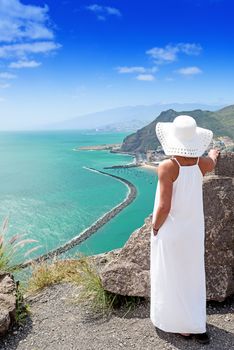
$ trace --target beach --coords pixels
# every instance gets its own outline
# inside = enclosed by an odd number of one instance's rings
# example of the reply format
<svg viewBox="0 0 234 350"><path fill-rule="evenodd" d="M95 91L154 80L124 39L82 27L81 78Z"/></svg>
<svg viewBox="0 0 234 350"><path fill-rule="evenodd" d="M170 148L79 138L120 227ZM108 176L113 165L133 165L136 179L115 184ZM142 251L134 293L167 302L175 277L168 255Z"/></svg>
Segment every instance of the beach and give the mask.
<svg viewBox="0 0 234 350"><path fill-rule="evenodd" d="M139 164L138 166L149 169L157 173L158 164L150 163L139 163Z"/></svg>

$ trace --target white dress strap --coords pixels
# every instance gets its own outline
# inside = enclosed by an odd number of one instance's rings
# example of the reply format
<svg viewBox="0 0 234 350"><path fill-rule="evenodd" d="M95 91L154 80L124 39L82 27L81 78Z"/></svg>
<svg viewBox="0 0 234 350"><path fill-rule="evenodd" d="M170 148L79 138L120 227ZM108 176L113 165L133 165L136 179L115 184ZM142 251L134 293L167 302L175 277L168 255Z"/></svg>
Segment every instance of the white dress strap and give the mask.
<svg viewBox="0 0 234 350"><path fill-rule="evenodd" d="M198 157L196 164L200 163L199 162L199 158L201 157Z"/></svg>
<svg viewBox="0 0 234 350"><path fill-rule="evenodd" d="M174 159L177 163L179 166L180 168L180 164L178 160L174 157L171 158Z"/></svg>

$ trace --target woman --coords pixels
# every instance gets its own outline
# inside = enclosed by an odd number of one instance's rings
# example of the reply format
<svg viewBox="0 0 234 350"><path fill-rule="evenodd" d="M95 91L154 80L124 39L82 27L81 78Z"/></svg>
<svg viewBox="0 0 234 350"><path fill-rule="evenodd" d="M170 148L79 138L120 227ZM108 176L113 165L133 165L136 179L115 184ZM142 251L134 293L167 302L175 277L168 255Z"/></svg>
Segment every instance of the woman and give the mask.
<svg viewBox="0 0 234 350"><path fill-rule="evenodd" d="M153 324L164 331L177 333L188 339L193 336L201 343L209 343L209 336L206 331L206 288L204 254L205 240L202 183L204 174L214 169L220 151L214 149L210 150L208 157L201 157L212 140L213 134L211 130L197 127L196 121L192 117L185 115L180 115L171 123L164 123L160 122L156 124L156 133L165 153L172 157L161 162L158 168L158 180L153 213L151 233L151 256L150 260L151 296L150 317Z"/></svg>

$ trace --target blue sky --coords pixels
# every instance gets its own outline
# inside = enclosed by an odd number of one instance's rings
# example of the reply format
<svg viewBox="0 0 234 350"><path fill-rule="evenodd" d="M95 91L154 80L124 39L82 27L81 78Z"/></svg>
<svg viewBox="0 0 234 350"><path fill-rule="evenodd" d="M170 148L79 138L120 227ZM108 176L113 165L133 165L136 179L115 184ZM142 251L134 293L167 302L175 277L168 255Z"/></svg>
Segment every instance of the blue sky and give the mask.
<svg viewBox="0 0 234 350"><path fill-rule="evenodd" d="M26 128L71 118L84 114L121 106L142 104L195 102L210 104L234 104L234 39L233 18L234 6L231 0L124 0L72 0L0 0L0 128Z"/></svg>

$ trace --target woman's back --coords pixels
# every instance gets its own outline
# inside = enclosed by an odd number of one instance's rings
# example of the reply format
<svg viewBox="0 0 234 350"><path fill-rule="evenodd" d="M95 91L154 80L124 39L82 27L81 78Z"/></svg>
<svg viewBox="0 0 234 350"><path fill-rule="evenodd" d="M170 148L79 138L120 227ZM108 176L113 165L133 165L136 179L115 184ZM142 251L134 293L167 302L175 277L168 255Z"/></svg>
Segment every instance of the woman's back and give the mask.
<svg viewBox="0 0 234 350"><path fill-rule="evenodd" d="M199 157L195 165L188 165L190 166L181 165L175 157L174 159L178 162L179 168L179 173L177 178L173 184L173 188L171 208L171 215L176 211L177 215L182 215L185 220L188 216L191 217L202 215L203 217L203 201L202 188L203 176L201 172L200 168L198 164Z"/></svg>
<svg viewBox="0 0 234 350"><path fill-rule="evenodd" d="M186 332L200 333L205 332L206 314L206 294L204 260L204 222L202 188L202 180L203 176L198 164L198 159L196 164L187 166L183 166L178 163L178 175L173 184L171 203L171 207L168 215L164 223L160 228L156 236L151 232L151 319L154 324L160 328L168 331L175 332L182 330ZM159 203L160 187L160 182L159 180L156 192L155 204L153 214L154 218ZM181 300L181 303L175 303L176 299ZM200 305L199 309L196 305Z"/></svg>
<svg viewBox="0 0 234 350"><path fill-rule="evenodd" d="M200 168L198 164L200 159L198 157L195 164L187 165L182 165L174 156L170 161L175 161L177 169L177 176L173 184L171 204L169 215L178 215L185 220L188 220L189 218L201 216L203 219L203 201L202 188L203 176ZM160 197L160 181L159 179L155 196L155 201L153 214L157 213L156 212L156 207L158 206Z"/></svg>

